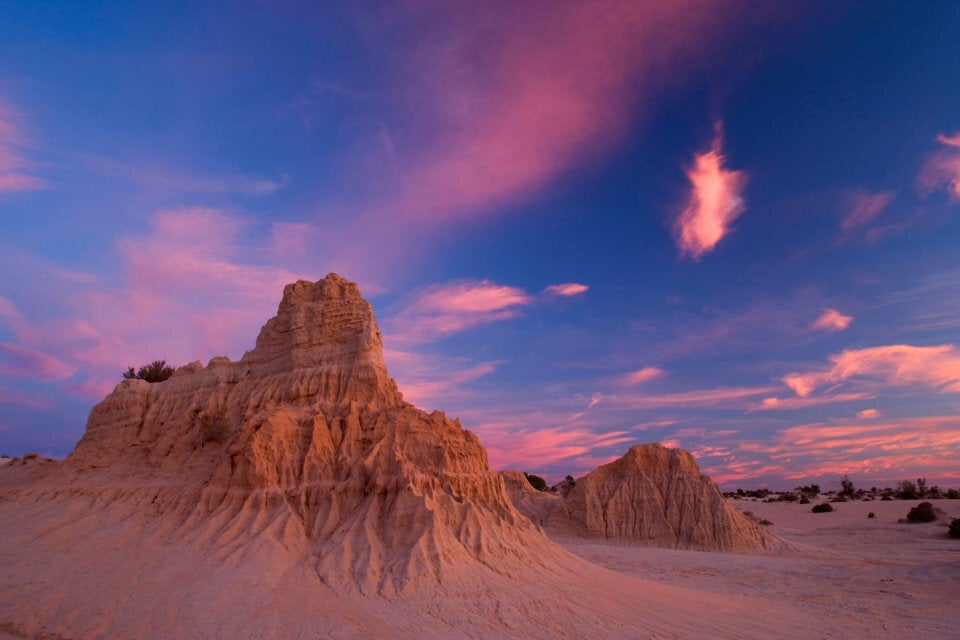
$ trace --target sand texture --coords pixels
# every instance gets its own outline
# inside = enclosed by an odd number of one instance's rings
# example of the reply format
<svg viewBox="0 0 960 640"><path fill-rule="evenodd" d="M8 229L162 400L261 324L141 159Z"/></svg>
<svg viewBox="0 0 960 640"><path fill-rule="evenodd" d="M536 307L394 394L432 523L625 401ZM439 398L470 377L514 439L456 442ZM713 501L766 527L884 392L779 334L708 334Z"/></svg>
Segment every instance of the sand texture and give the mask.
<svg viewBox="0 0 960 640"><path fill-rule="evenodd" d="M91 412L84 437L64 462L33 457L0 465L0 633L36 639L149 638L733 638L930 637L956 628L954 609L939 606L943 591L957 592L956 543L939 534L934 558L908 554L906 564L891 563L889 549L868 557L861 549L848 557L832 547L830 534L782 518L772 532L799 545L752 545L753 555L651 549L635 544L633 523L598 541L569 529L553 538L514 507L501 475L491 470L478 438L438 411L428 414L405 402L384 367L381 341L372 310L354 285L333 274L315 284L301 281L286 288L276 316L263 327L254 348L236 363L224 358L184 366L165 382L124 381ZM937 590L915 610L939 615L922 625L897 622L885 607L890 599L870 592L851 601L818 596L842 592L842 582L825 583L822 568L842 567L824 575L836 581L862 567L878 580L892 570L897 587ZM717 548L733 548L739 532L724 533L715 524L727 518L728 503L706 499L700 484L673 484L698 495L693 512L669 508L669 488L654 513L678 514L680 529L709 542L709 536L729 536ZM614 491L608 473L597 491L608 514L648 495L637 479ZM905 532L895 550L930 539L935 530L890 524L871 541L880 550L890 534Z"/></svg>

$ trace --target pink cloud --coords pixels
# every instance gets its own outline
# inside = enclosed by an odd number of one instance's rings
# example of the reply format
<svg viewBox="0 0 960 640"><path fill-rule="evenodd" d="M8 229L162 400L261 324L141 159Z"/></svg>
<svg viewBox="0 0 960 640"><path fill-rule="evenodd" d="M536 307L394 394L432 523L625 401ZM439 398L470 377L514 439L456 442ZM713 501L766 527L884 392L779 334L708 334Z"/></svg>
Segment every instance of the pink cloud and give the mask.
<svg viewBox="0 0 960 640"><path fill-rule="evenodd" d="M74 392L95 397L115 386L123 369L161 358L176 365L221 354L237 357L251 347L263 320L273 314L284 285L297 279L297 274L255 262L241 235L248 229L245 219L216 209L195 208L157 212L145 234L125 236L118 241L120 280L111 284L89 277L54 278L61 286L43 290L51 308L60 308L60 315L40 320L23 316L9 300L0 305L0 317L16 337L6 348L5 373L19 377L63 379L78 371L86 377L68 388ZM47 264L43 269L55 275L60 270Z"/></svg>
<svg viewBox="0 0 960 640"><path fill-rule="evenodd" d="M778 410L792 410L845 402L849 402L870 399L876 396L866 393L841 393L812 397L807 396L786 398L772 397L765 398L758 404L750 407L749 411Z"/></svg>
<svg viewBox="0 0 960 640"><path fill-rule="evenodd" d="M76 367L66 363L60 359L32 348L16 344L0 343L0 374L13 377L44 381L60 381L68 378L75 373Z"/></svg>
<svg viewBox="0 0 960 640"><path fill-rule="evenodd" d="M572 297L584 294L589 290L589 286L587 285L576 283L565 283L563 284L550 285L544 289L544 293L564 297Z"/></svg>
<svg viewBox="0 0 960 640"><path fill-rule="evenodd" d="M419 151L404 179L399 202L410 215L432 218L469 213L520 198L547 184L573 165L595 157L617 144L641 107L655 99L658 88L678 82L711 61L701 53L726 35L737 22L729 20L730 8L710 3L678 1L649 5L623 0L608 0L599 5L568 1L552 2L546 11L525 3L511 5L491 14L483 4L461 5L447 11L431 3L422 18L434 24L433 35L410 57L427 83L411 86L415 105L428 98L427 111L435 137Z"/></svg>
<svg viewBox="0 0 960 640"><path fill-rule="evenodd" d="M873 419L881 417L882 415L881 411L874 409L868 409L860 411L855 415L859 419Z"/></svg>
<svg viewBox="0 0 960 640"><path fill-rule="evenodd" d="M939 135L936 140L946 148L939 150L930 156L917 178L917 184L921 193L928 194L938 191L945 191L950 194L951 200L960 200L960 142L960 131L952 136Z"/></svg>
<svg viewBox="0 0 960 640"><path fill-rule="evenodd" d="M653 366L649 366L630 373L625 378L625 383L631 385L638 385L662 376L665 374L664 370L658 367Z"/></svg>
<svg viewBox="0 0 960 640"><path fill-rule="evenodd" d="M496 469L519 469L534 471L566 459L591 454L598 449L635 442L635 437L628 431L613 431L602 433L595 433L584 428L564 426L542 427L535 429L525 429L517 422L479 424L470 428L477 433L487 451L492 466Z"/></svg>
<svg viewBox="0 0 960 640"><path fill-rule="evenodd" d="M703 449L709 459L699 461L703 469L717 482L726 484L759 478L764 476L797 480L803 479L823 482L824 478L837 478L844 473L869 478L871 483L891 482L920 475L953 481L960 480L955 464L956 449L960 442L960 420L955 416L924 416L895 421L877 421L881 416L868 412L854 419L798 425L778 431L771 440L759 442L740 442L726 451Z"/></svg>
<svg viewBox="0 0 960 640"><path fill-rule="evenodd" d="M719 125L709 151L695 156L693 167L686 172L691 184L691 191L686 205L674 224L677 245L681 253L696 261L713 249L722 238L732 231L732 222L746 209L741 194L746 184L747 178L745 172L723 169L725 159L722 153L722 134Z"/></svg>
<svg viewBox="0 0 960 640"><path fill-rule="evenodd" d="M827 308L823 310L823 313L811 324L811 328L815 330L834 332L845 330L853 320L852 316L847 316L834 309Z"/></svg>
<svg viewBox="0 0 960 640"><path fill-rule="evenodd" d="M405 400L425 409L441 409L450 408L454 402L464 397L464 386L480 378L494 373L501 363L492 361L476 363L469 362L464 359L442 356L434 354L426 355L392 349L389 340L384 350L384 357L391 375L395 380Z"/></svg>
<svg viewBox="0 0 960 640"><path fill-rule="evenodd" d="M746 409L752 404L751 398L774 392L778 388L770 386L762 387L723 387L711 389L701 389L668 394L652 395L635 394L605 395L604 400L607 405L620 409L643 409L673 407L685 407L696 406L737 408Z"/></svg>
<svg viewBox="0 0 960 640"><path fill-rule="evenodd" d="M427 341L480 325L516 317L520 308L529 304L534 299L521 289L497 284L488 281L461 280L453 282L429 286L415 295L401 311L389 320L389 336L398 344Z"/></svg>
<svg viewBox="0 0 960 640"><path fill-rule="evenodd" d="M824 370L802 373L793 373L783 377L783 382L799 396L804 397L823 385L839 383L857 377L871 378L892 386L918 384L946 392L960 393L960 349L950 344L930 347L919 347L908 345L892 345L845 351L830 356L831 366Z"/></svg>
<svg viewBox="0 0 960 640"><path fill-rule="evenodd" d="M428 286L410 298L403 308L385 321L386 333L393 344L399 345L429 341L478 326L517 317L521 309L536 302L548 302L550 297L536 297L519 288L495 283L487 280L470 280L466 279ZM549 286L543 292L562 297L580 295L589 288L585 285L569 283Z"/></svg>
<svg viewBox="0 0 960 640"><path fill-rule="evenodd" d="M845 234L862 228L873 222L889 205L895 196L895 192L885 192L873 193L862 191L858 191L847 194L844 205L845 211L840 227Z"/></svg>
<svg viewBox="0 0 960 640"><path fill-rule="evenodd" d="M26 157L25 150L30 146L30 142L23 129L21 115L0 97L0 194L42 189L47 186L47 182L29 173L35 168L35 164Z"/></svg>

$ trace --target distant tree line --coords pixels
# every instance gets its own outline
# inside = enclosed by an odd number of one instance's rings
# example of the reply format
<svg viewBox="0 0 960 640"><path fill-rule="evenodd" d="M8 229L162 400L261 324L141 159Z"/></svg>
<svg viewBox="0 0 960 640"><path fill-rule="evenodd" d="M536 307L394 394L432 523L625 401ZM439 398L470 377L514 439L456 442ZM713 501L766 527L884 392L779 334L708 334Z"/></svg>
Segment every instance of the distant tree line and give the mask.
<svg viewBox="0 0 960 640"><path fill-rule="evenodd" d="M830 497L832 502L844 502L850 500L872 500L879 499L884 501L897 499L906 500L931 499L960 499L960 490L956 489L941 490L937 485L929 486L926 478L919 478L915 481L903 480L894 488L886 488L856 489L852 481L847 475L840 480L841 490L834 492L826 492L822 495ZM814 484L797 487L792 491L777 493L774 497L773 492L765 488L754 490L738 489L734 492L725 492L724 495L729 498L751 498L768 501L792 502L797 501L802 504L807 504L822 493L819 485Z"/></svg>

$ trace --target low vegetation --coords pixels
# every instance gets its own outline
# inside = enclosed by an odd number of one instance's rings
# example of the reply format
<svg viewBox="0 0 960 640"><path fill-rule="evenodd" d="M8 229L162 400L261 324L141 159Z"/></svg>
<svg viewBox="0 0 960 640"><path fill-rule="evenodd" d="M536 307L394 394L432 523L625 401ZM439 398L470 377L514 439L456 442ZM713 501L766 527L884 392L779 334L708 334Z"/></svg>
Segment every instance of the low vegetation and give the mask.
<svg viewBox="0 0 960 640"><path fill-rule="evenodd" d="M537 490L542 492L547 490L548 486L545 480L541 477L536 475L530 474L525 472L524 474L526 478L533 488Z"/></svg>
<svg viewBox="0 0 960 640"><path fill-rule="evenodd" d="M955 538L960 538L960 519L953 519L949 527L949 535Z"/></svg>
<svg viewBox="0 0 960 640"><path fill-rule="evenodd" d="M813 506L811 510L814 513L820 513L831 512L835 510L830 503L823 503Z"/></svg>
<svg viewBox="0 0 960 640"><path fill-rule="evenodd" d="M203 412L195 411L195 421L197 426L198 432L199 447L202 448L206 442L223 442L229 433L230 429L230 423L225 411L221 410Z"/></svg>
<svg viewBox="0 0 960 640"><path fill-rule="evenodd" d="M907 521L914 523L926 523L933 522L937 519L939 510L935 509L931 502L923 502L910 509L907 515Z"/></svg>
<svg viewBox="0 0 960 640"><path fill-rule="evenodd" d="M135 371L134 367L130 367L122 374L124 379L140 379L150 383L161 382L169 378L174 372L174 368L167 365L166 360L156 360L151 363L143 366Z"/></svg>
<svg viewBox="0 0 960 640"><path fill-rule="evenodd" d="M839 481L840 490L821 492L820 486L815 484L796 487L793 491L775 492L765 488L753 490L738 489L734 492L724 492L724 497L769 502L797 502L801 504L809 504L811 500L821 496L831 502L840 503L849 501L947 499L960 499L960 488L942 489L935 485L930 486L925 478L919 478L915 481L909 480L900 481L896 487L857 489L847 475Z"/></svg>

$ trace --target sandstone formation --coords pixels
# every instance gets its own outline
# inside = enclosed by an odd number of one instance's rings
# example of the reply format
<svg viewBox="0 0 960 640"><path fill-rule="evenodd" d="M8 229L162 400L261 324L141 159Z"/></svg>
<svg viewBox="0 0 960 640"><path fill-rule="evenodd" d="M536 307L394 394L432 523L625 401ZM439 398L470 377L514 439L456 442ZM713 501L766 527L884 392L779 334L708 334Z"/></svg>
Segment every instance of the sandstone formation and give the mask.
<svg viewBox="0 0 960 640"><path fill-rule="evenodd" d="M85 434L72 454L61 464L34 459L0 466L0 631L26 638L318 638L581 637L698 636L706 627L714 637L771 637L779 628L760 619L746 633L736 617L751 612L749 604L615 574L569 554L515 509L477 438L440 412L428 414L405 402L385 368L380 337L371 308L353 284L333 274L316 283L301 281L286 287L276 316L262 328L255 347L235 363L224 357L184 366L163 383L126 380L91 411Z"/></svg>
<svg viewBox="0 0 960 640"><path fill-rule="evenodd" d="M589 537L625 541L651 546L718 551L745 551L783 548L784 542L750 520L728 503L716 485L702 473L691 455L682 449L669 449L659 444L635 445L620 459L602 466L580 479L566 496L536 492L522 476L504 475L516 506L533 520L559 532L570 532Z"/></svg>

